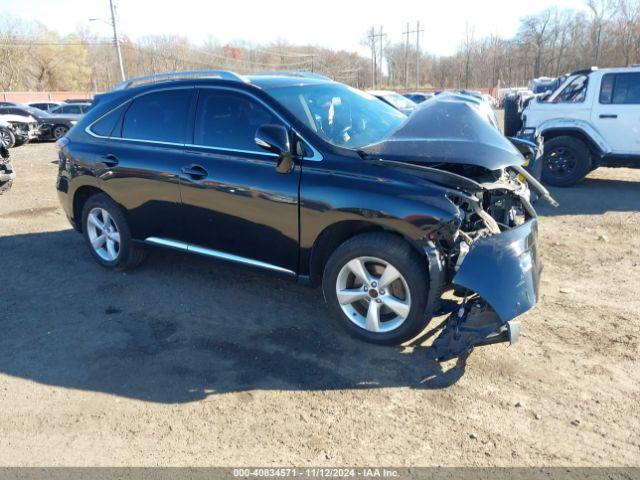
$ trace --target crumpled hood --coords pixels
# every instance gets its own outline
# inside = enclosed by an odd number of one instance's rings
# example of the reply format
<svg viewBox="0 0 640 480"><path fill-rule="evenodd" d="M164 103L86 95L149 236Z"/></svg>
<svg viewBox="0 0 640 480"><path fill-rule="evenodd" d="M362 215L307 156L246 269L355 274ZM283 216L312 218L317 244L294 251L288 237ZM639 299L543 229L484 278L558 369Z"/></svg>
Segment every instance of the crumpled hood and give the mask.
<svg viewBox="0 0 640 480"><path fill-rule="evenodd" d="M442 163L476 165L492 170L523 164L524 158L512 144L468 103L448 100L438 100L437 97L420 105L400 128L385 140L362 148L363 154L377 158L420 164L438 164Z"/></svg>

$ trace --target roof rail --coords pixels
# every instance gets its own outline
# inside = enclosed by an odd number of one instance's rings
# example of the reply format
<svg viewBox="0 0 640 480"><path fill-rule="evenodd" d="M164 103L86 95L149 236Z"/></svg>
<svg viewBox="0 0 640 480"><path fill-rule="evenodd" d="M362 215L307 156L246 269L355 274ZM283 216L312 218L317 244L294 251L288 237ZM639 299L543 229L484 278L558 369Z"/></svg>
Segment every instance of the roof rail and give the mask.
<svg viewBox="0 0 640 480"><path fill-rule="evenodd" d="M273 71L261 72L254 74L258 76L265 75L277 75L293 77L310 78L318 79L322 80L333 81L333 79L317 73L306 71L290 71L285 70L281 71Z"/></svg>
<svg viewBox="0 0 640 480"><path fill-rule="evenodd" d="M235 81L244 82L249 81L244 77L231 71L217 70L195 70L193 71L168 72L135 77L126 80L117 84L114 90L120 90L143 84L182 79L195 78L212 78Z"/></svg>

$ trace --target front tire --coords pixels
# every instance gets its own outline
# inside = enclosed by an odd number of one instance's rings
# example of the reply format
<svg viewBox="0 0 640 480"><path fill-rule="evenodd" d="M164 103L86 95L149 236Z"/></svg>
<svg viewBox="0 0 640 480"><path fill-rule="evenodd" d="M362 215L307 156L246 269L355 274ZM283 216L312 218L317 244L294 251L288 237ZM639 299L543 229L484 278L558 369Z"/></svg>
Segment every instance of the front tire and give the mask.
<svg viewBox="0 0 640 480"><path fill-rule="evenodd" d="M337 320L350 334L360 339L377 344L394 345L404 342L416 336L427 325L429 318L425 315L429 285L429 279L425 261L407 242L392 234L384 233L371 233L359 235L345 242L332 253L325 267L323 277L323 290L326 302Z"/></svg>
<svg viewBox="0 0 640 480"><path fill-rule="evenodd" d="M0 144L7 148L11 148L15 146L16 140L15 136L12 131L7 128L0 128Z"/></svg>
<svg viewBox="0 0 640 480"><path fill-rule="evenodd" d="M135 268L146 258L146 251L134 245L131 238L131 233L121 208L106 194L97 194L87 199L82 212L82 225L83 235L91 253L98 263L107 268L120 271Z"/></svg>
<svg viewBox="0 0 640 480"><path fill-rule="evenodd" d="M568 136L560 136L544 142L544 152L542 170L542 179L544 183L554 186L562 187L573 186L581 180L590 172L592 165L591 154L586 144L580 140L576 138Z"/></svg>

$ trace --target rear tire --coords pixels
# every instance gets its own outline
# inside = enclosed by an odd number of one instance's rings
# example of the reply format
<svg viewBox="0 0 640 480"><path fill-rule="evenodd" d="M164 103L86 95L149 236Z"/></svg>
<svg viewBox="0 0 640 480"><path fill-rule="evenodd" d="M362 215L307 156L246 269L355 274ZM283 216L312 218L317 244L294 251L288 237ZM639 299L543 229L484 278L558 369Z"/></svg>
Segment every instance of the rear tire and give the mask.
<svg viewBox="0 0 640 480"><path fill-rule="evenodd" d="M54 140L58 140L63 137L68 133L69 129L67 126L63 125L55 125L52 129L52 135Z"/></svg>
<svg viewBox="0 0 640 480"><path fill-rule="evenodd" d="M124 215L120 207L106 194L95 194L85 202L82 212L82 227L83 235L91 253L98 263L104 267L120 271L135 268L146 258L147 251L133 244L130 231Z"/></svg>
<svg viewBox="0 0 640 480"><path fill-rule="evenodd" d="M544 183L554 186L562 187L573 186L585 177L592 170L592 165L591 154L586 144L580 140L576 138L568 136L560 136L544 141L544 155L542 159L542 179Z"/></svg>
<svg viewBox="0 0 640 480"><path fill-rule="evenodd" d="M373 343L391 345L402 343L416 336L427 324L429 319L425 314L428 299L429 279L426 262L407 242L392 234L384 233L370 233L356 236L339 246L331 255L324 269L323 278L323 292L328 306L341 326L355 337ZM359 275L355 273L361 264L366 270ZM368 282L362 278L368 276Z"/></svg>

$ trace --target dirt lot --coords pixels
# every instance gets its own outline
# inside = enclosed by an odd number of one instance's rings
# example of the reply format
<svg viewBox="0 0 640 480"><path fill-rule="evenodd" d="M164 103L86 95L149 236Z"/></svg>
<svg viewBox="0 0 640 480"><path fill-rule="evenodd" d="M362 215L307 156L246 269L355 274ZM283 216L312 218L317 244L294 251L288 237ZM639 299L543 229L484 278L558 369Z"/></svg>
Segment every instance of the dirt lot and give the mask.
<svg viewBox="0 0 640 480"><path fill-rule="evenodd" d="M523 337L513 348L500 345L476 350L464 365L451 362L440 366L428 360L428 347L388 348L368 345L348 338L329 319L319 291L221 263L170 252L154 252L141 268L128 274L107 272L93 261L80 236L71 230L58 204L54 186L56 171L54 146L36 144L12 150L18 178L11 192L0 197L0 273L0 465L396 465L640 465L640 255L640 171L604 169L595 171L578 188L553 191L562 206L558 209L541 208L541 250L545 264L540 305L523 318Z"/></svg>

